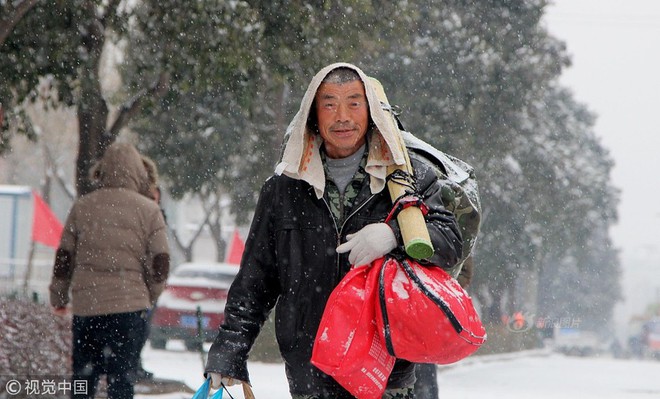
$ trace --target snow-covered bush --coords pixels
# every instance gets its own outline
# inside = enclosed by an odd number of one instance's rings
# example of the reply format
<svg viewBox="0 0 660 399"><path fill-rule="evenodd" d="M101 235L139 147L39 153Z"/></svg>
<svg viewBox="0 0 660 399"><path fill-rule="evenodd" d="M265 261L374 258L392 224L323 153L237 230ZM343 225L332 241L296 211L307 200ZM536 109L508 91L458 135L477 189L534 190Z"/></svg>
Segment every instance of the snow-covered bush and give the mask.
<svg viewBox="0 0 660 399"><path fill-rule="evenodd" d="M27 377L41 375L60 376L65 377L71 374L70 348L71 344L70 317L61 317L53 315L47 305L32 302L25 300L0 298L0 375L4 376Z"/></svg>

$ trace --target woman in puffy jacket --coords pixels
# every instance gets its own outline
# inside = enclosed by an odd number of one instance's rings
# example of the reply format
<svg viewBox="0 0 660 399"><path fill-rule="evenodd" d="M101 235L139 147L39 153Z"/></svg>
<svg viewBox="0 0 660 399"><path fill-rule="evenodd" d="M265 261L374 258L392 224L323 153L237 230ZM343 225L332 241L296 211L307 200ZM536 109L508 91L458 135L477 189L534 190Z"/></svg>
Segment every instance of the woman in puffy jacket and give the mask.
<svg viewBox="0 0 660 399"><path fill-rule="evenodd" d="M165 223L158 204L141 194L147 189L148 180L141 156L133 146L125 143L115 143L106 150L95 171L99 186L96 190L77 199L69 213L56 256L50 290L50 302L56 314L73 313L73 352L73 381L87 381L85 392L72 390L72 397L93 398L100 375L107 374L109 398L132 398L134 375L138 362L141 338L146 327L146 313L162 290L169 271L169 252Z"/></svg>

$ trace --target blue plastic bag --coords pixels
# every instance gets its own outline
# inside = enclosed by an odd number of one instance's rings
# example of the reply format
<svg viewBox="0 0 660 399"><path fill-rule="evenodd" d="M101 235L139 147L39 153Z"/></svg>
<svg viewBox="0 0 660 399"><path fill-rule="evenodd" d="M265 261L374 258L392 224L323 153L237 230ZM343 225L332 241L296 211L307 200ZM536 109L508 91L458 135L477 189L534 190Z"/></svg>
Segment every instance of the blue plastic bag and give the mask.
<svg viewBox="0 0 660 399"><path fill-rule="evenodd" d="M191 399L208 399L210 390L210 377L205 380L205 381L200 387ZM223 395L223 389L221 388L212 395L209 399L222 399Z"/></svg>

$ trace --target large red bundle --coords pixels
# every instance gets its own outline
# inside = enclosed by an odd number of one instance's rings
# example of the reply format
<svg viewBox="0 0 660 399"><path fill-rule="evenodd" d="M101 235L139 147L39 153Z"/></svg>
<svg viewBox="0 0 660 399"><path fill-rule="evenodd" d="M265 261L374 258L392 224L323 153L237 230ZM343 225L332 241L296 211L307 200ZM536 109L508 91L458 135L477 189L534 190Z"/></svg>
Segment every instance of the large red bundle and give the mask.
<svg viewBox="0 0 660 399"><path fill-rule="evenodd" d="M455 362L473 353L485 342L486 333L469 296L452 277L439 267L424 267L411 260L398 261L392 258L379 258L369 266L362 266L352 269L334 290L328 300L315 340L311 361L314 365L333 378L358 399L376 399L382 397L396 357L418 363L446 364Z"/></svg>
<svg viewBox="0 0 660 399"><path fill-rule="evenodd" d="M316 337L311 360L314 365L332 377L358 399L375 399L381 397L394 364L395 358L388 354L383 341L376 327L376 311L378 268L362 266L351 270L333 291L327 303Z"/></svg>
<svg viewBox="0 0 660 399"><path fill-rule="evenodd" d="M379 282L378 309L376 316L379 330L383 335L389 353L399 358L421 363L449 364L465 358L476 351L486 341L486 332L469 296L454 278L438 267L424 267L407 258L401 262L389 257L381 266L382 259L375 261L372 267L379 270Z"/></svg>

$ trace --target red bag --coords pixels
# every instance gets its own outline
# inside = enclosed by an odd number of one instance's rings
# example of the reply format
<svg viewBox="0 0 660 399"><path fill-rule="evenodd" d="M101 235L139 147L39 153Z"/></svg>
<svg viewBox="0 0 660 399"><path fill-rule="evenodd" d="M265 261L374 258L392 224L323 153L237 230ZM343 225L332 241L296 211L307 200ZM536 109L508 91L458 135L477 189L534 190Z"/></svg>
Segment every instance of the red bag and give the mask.
<svg viewBox="0 0 660 399"><path fill-rule="evenodd" d="M390 374L394 365L395 358L388 354L381 336L377 331L376 322L376 308L378 276L379 269L368 266L360 266L349 271L329 297L314 343L311 362L322 371L331 376L355 397L361 399L376 399L382 397Z"/></svg>
<svg viewBox="0 0 660 399"><path fill-rule="evenodd" d="M371 268L379 270L378 310L376 316L379 331L383 334L385 343L389 353L399 358L418 363L449 364L460 360L474 353L486 340L486 332L469 296L453 277L438 267L423 267L413 260L405 259L401 262L391 258L375 260Z"/></svg>

